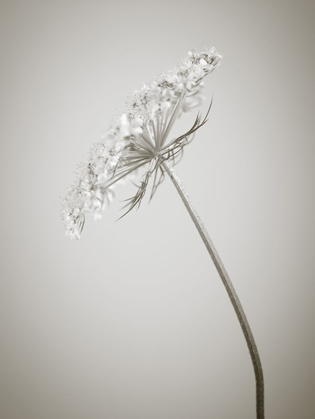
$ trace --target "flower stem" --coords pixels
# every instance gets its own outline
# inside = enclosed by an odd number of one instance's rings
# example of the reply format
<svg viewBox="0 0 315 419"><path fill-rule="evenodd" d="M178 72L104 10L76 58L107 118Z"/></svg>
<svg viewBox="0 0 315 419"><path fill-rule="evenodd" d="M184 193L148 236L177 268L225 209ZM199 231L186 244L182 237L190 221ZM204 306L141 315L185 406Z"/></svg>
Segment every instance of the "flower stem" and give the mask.
<svg viewBox="0 0 315 419"><path fill-rule="evenodd" d="M174 169L169 165L167 161L164 161L161 165L170 177L182 200L203 241L208 251L219 274L228 294L237 316L245 338L247 343L253 365L256 382L256 415L257 419L264 419L264 385L263 372L259 354L254 338L242 306L231 281L227 272L204 226L201 220L184 189L183 185L177 175Z"/></svg>

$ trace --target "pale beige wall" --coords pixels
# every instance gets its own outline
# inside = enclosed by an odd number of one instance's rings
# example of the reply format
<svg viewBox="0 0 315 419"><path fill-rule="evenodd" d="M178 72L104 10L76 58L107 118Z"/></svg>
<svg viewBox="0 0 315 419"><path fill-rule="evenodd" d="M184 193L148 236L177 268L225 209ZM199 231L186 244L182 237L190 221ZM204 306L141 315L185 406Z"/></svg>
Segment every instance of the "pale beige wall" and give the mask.
<svg viewBox="0 0 315 419"><path fill-rule="evenodd" d="M98 141L115 115L124 110L125 99L131 92L183 58L191 47L216 46L224 55L223 65L206 80L208 98L215 94L209 123L198 133L177 170L210 233L235 284L251 324L262 356L266 383L266 410L268 419L314 419L314 11L313 1L160 1L156 2L122 1L0 1L1 214L0 349L0 418L10 419L254 419L254 377L246 345L221 282L170 181L166 180L149 207L145 202L140 209L116 224L122 200L131 196L135 189L132 185L117 189L117 200L99 223L88 219L81 242L66 240L59 216L59 200L73 180L76 164L85 159L92 143ZM178 131L188 128L196 115L192 113L179 121Z"/></svg>

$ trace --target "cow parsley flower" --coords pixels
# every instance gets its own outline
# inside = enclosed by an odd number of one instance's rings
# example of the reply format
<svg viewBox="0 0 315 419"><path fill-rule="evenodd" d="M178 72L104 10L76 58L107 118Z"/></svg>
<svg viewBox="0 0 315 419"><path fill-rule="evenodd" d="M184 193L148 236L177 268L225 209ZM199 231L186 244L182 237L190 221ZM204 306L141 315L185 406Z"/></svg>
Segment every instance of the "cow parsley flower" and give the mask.
<svg viewBox="0 0 315 419"><path fill-rule="evenodd" d="M74 183L69 189L67 194L62 203L62 217L65 223L66 235L72 239L79 239L85 222L85 215L89 213L96 219L100 218L102 212L113 199L113 185L123 179L127 178L139 168L146 165L147 169L136 194L129 202L128 212L140 203L146 191L149 179L154 173L154 180L151 198L164 177L164 171L160 164L165 160L171 160L173 165L181 158L183 147L190 142L195 131L205 123L207 116L202 120L199 113L190 131L170 142L169 134L174 123L180 114L187 112L203 103L203 78L219 66L222 56L214 48L201 52L194 50L189 52L187 57L178 65L163 73L154 81L135 91L127 101L128 109L107 132L101 142L94 144L90 151L87 163L81 164L79 173Z"/></svg>
<svg viewBox="0 0 315 419"><path fill-rule="evenodd" d="M66 235L72 239L79 239L85 222L85 215L89 213L96 219L101 217L102 212L112 200L114 185L129 177L140 167L147 166L135 196L129 200L127 213L135 207L139 206L146 191L151 176L153 176L152 198L156 190L163 180L166 172L174 184L214 263L225 287L238 318L248 346L254 369L256 380L256 419L264 419L264 383L262 367L256 344L243 309L228 274L200 218L191 203L173 167L182 156L183 149L192 139L196 131L206 123L211 104L204 118L198 113L193 125L186 133L174 139L169 136L174 123L181 114L189 111L200 105L204 99L203 92L203 79L220 65L222 55L212 48L201 52L194 50L189 52L187 57L178 65L163 73L154 81L135 91L127 102L128 108L107 132L101 142L96 144L91 148L87 162L79 166L79 174L64 199L62 213L66 230Z"/></svg>

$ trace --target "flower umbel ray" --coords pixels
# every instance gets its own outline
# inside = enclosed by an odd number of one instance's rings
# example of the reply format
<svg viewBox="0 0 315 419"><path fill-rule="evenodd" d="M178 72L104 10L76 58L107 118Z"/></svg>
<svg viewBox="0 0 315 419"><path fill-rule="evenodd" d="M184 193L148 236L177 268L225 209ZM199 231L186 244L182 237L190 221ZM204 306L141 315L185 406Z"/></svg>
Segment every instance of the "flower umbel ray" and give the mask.
<svg viewBox="0 0 315 419"><path fill-rule="evenodd" d="M113 196L113 188L116 183L130 178L135 171L143 166L147 166L135 196L128 200L126 214L134 208L139 206L145 194L150 179L153 174L153 185L150 200L165 177L162 161L169 160L174 166L182 157L184 147L191 142L196 131L206 123L211 105L203 120L199 112L190 130L177 138L170 140L170 132L175 122L180 115L193 109L203 103L203 78L219 66L222 56L213 48L201 52L194 50L189 52L187 57L178 65L163 73L154 81L135 91L127 101L128 109L107 132L101 142L95 144L90 151L88 162L80 165L80 173L64 199L62 215L65 222L66 235L72 239L79 239L85 222L85 214L89 213L93 214L95 219L100 218L103 211L111 201Z"/></svg>

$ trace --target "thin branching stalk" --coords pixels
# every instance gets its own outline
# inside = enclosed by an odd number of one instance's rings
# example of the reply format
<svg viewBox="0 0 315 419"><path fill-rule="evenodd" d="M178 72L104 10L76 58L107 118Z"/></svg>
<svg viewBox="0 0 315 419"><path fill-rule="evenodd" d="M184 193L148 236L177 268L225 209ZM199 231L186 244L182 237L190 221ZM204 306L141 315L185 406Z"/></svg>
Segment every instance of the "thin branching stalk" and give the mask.
<svg viewBox="0 0 315 419"><path fill-rule="evenodd" d="M263 372L259 354L257 348L254 338L242 306L231 281L227 272L201 220L184 189L183 185L177 175L174 169L170 166L168 162L164 161L162 164L163 169L165 170L170 177L182 200L204 243L208 251L219 274L228 294L237 316L247 343L254 369L256 381L256 414L257 419L264 419L264 385Z"/></svg>

